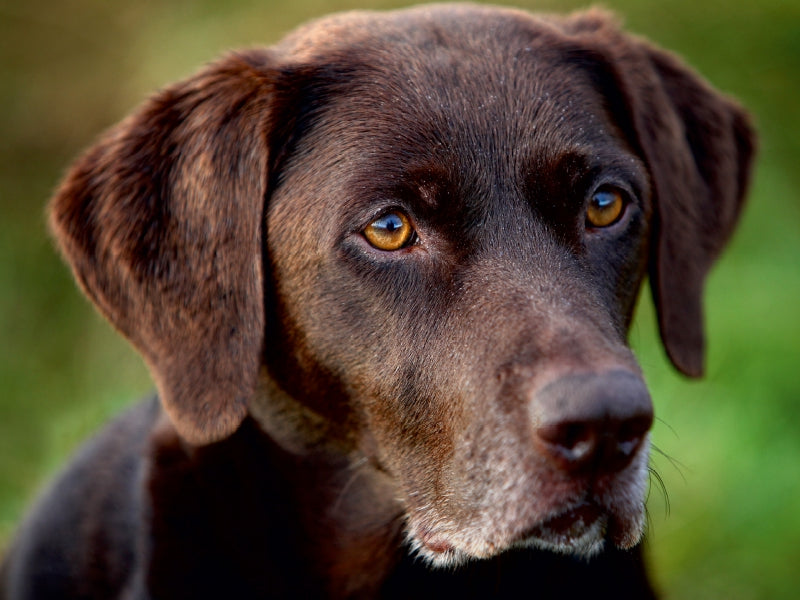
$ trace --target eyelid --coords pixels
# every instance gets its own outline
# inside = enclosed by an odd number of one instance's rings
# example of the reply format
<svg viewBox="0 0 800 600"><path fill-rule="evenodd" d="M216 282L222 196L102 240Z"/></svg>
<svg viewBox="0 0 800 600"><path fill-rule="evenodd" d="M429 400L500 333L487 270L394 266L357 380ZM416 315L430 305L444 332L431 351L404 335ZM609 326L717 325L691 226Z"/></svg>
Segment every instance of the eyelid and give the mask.
<svg viewBox="0 0 800 600"><path fill-rule="evenodd" d="M601 177L593 185L589 186L589 193L586 199L590 199L594 194L608 188L620 191L626 200L633 202L638 199L638 186L630 184L626 181L615 177Z"/></svg>

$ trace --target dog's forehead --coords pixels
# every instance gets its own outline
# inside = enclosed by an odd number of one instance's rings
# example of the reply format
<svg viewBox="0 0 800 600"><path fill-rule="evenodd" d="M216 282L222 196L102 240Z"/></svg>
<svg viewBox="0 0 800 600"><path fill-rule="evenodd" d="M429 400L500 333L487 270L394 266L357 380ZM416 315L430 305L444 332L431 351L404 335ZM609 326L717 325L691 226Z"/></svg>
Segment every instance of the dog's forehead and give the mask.
<svg viewBox="0 0 800 600"><path fill-rule="evenodd" d="M375 100L392 101L402 110L402 101L421 106L463 109L462 116L499 107L507 114L509 109L518 109L555 99L560 109L570 105L588 79L580 75L579 41L565 31L564 24L571 21L555 22L517 11L464 5L435 6L382 13L360 12L346 13L315 22L291 35L277 48L295 64L333 66L357 84L357 93L370 106Z"/></svg>
<svg viewBox="0 0 800 600"><path fill-rule="evenodd" d="M341 157L347 150L346 140L360 157L382 148L400 157L413 155L418 163L427 156L442 164L458 160L465 167L501 158L506 167L521 173L530 162L559 161L564 153L600 155L604 147L625 146L601 94L581 57L580 44L558 24L519 12L468 6L443 6L388 13L349 13L319 22L290 37L283 48L299 60L333 67L336 80L327 99L330 109L316 143L318 148L335 139Z"/></svg>
<svg viewBox="0 0 800 600"><path fill-rule="evenodd" d="M451 3L426 5L405 9L381 12L369 11L353 11L330 15L303 25L284 38L276 48L302 62L313 63L321 57L348 51L355 48L385 48L392 54L402 46L432 47L433 43L446 42L451 45L486 47L526 41L546 35L563 36L607 27L617 29L613 17L601 11L594 10L566 17L559 15L535 15L514 9L466 4Z"/></svg>

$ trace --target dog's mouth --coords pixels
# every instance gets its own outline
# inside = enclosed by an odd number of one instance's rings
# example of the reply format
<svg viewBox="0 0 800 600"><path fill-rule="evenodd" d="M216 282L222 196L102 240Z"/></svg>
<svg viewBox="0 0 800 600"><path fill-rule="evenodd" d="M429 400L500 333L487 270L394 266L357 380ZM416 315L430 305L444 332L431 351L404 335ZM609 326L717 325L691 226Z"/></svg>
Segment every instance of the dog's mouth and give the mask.
<svg viewBox="0 0 800 600"><path fill-rule="evenodd" d="M546 518L532 527L504 543L485 541L478 544L472 543L461 544L452 536L425 529L415 531L412 535L412 542L419 554L435 565L449 566L477 558L489 558L507 550L526 548L533 548L557 553L588 557L595 555L602 550L607 539L613 543L624 546L629 535L624 524L596 503L589 501L583 501Z"/></svg>
<svg viewBox="0 0 800 600"><path fill-rule="evenodd" d="M527 471L515 461L502 456L488 460L499 466L480 475L480 493L461 495L456 488L432 497L418 493L408 498L406 512L409 540L414 550L434 566L450 566L476 559L490 559L510 550L531 549L588 558L600 553L606 545L629 550L640 541L644 530L648 446L649 440L646 436L625 468L587 473L561 473L546 469ZM509 468L505 461L519 468Z"/></svg>
<svg viewBox="0 0 800 600"><path fill-rule="evenodd" d="M595 554L602 549L608 527L609 517L601 508L591 502L583 502L550 518L536 526L512 546L519 547L535 547L557 552L577 554L588 556Z"/></svg>

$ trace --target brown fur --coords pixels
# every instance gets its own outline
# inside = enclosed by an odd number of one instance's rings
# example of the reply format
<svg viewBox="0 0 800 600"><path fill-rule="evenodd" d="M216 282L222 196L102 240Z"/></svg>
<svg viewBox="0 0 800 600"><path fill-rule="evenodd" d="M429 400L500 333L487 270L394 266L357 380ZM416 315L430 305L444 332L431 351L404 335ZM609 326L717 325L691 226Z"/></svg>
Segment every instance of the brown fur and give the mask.
<svg viewBox="0 0 800 600"><path fill-rule="evenodd" d="M734 228L747 186L754 138L744 111L709 87L674 57L624 33L602 12L542 18L506 9L451 5L385 13L347 13L304 26L273 48L234 53L160 93L106 135L75 164L51 203L54 236L86 294L147 359L161 398L136 408L87 446L26 522L4 567L3 598L396 597L438 595L484 597L517 594L520 585L543 597L612 592L618 597L650 597L638 545L642 532L651 402L625 338L641 283L649 269L664 345L676 368L693 377L703 373L702 287L706 274ZM366 224L391 209L411 215L418 242L393 253L374 249L361 234ZM621 222L605 229L586 228L584 210L592 191L605 184L621 188L629 201Z"/></svg>

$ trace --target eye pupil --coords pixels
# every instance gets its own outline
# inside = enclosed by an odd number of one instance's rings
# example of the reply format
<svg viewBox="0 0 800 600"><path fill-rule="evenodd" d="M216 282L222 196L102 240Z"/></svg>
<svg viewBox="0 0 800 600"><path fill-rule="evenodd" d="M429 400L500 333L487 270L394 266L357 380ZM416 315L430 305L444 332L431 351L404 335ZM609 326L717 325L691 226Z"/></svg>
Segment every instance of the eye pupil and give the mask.
<svg viewBox="0 0 800 600"><path fill-rule="evenodd" d="M598 207L602 208L606 208L612 205L616 199L616 195L608 192L598 192L595 196L595 201Z"/></svg>
<svg viewBox="0 0 800 600"><path fill-rule="evenodd" d="M403 227L403 223L398 215L393 213L388 215L381 219L376 222L376 227L381 227L385 228L388 233L392 233L402 228Z"/></svg>
<svg viewBox="0 0 800 600"><path fill-rule="evenodd" d="M389 251L398 250L409 245L414 236L414 230L407 216L400 212L395 211L386 214L374 220L367 226L363 233L369 243L374 247L381 250Z"/></svg>

